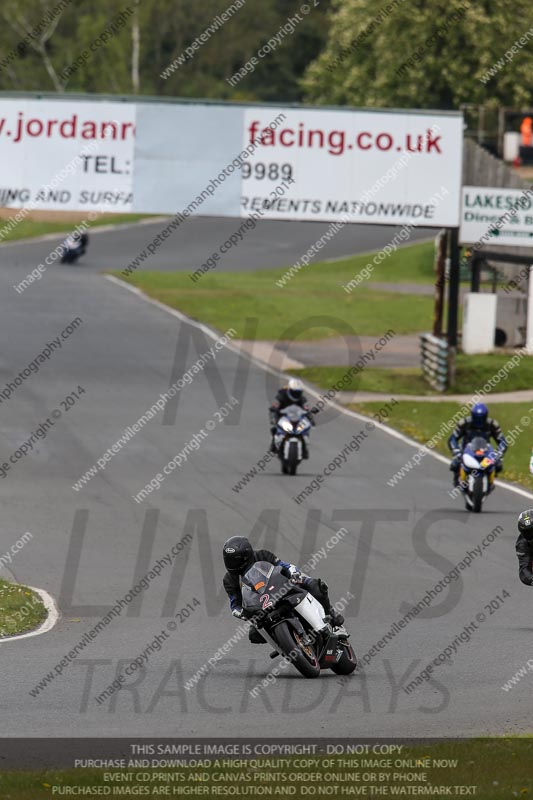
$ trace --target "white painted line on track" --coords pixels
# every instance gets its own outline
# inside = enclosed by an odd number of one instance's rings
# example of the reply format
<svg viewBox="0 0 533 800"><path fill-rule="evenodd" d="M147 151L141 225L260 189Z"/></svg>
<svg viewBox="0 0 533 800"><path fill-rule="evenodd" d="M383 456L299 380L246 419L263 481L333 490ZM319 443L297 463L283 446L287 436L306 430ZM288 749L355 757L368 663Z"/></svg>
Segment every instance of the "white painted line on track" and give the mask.
<svg viewBox="0 0 533 800"><path fill-rule="evenodd" d="M52 596L44 590L36 587L28 586L28 588L35 592L41 599L48 613L46 618L40 626L34 630L25 633L0 638L0 646L7 642L17 641L49 632L55 625L58 622L60 614L56 604Z"/></svg>
<svg viewBox="0 0 533 800"><path fill-rule="evenodd" d="M149 297L139 289L111 275L104 275L106 279L137 295L141 299L153 305L170 314L186 324L196 327L214 340L218 340L223 333L215 330L205 324L192 319L181 312ZM416 449L416 451L423 450L429 455L443 463L449 464L449 459L417 442L404 434L382 423L372 420L375 427L380 429L389 435ZM286 374L261 361L251 354L229 343L224 346L240 355L244 356L261 369L279 377L286 377ZM496 479L496 485L529 499L533 499L533 494L524 489ZM335 402L330 401L330 405L344 414L365 422L371 418L350 410ZM309 393L318 399L323 396L311 387L307 387Z"/></svg>

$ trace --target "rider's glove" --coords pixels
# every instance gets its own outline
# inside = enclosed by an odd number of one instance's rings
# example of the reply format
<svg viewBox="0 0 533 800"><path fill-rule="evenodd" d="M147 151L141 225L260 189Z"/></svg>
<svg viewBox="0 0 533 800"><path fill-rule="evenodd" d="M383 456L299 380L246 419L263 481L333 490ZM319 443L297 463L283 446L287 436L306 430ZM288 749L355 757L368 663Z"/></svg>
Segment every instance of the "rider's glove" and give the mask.
<svg viewBox="0 0 533 800"><path fill-rule="evenodd" d="M243 617L243 611L242 607L237 607L233 609L232 610L232 615L237 618L239 618L239 619Z"/></svg>
<svg viewBox="0 0 533 800"><path fill-rule="evenodd" d="M271 435L275 435L277 428L277 426L276 425L272 425L270 428L270 431Z"/></svg>
<svg viewBox="0 0 533 800"><path fill-rule="evenodd" d="M459 457L461 454L461 449L459 448L454 448L452 452L453 452L454 457Z"/></svg>
<svg viewBox="0 0 533 800"><path fill-rule="evenodd" d="M301 572L297 567L292 567L292 565L289 569L289 576L291 581L295 583L300 583L302 580L303 576Z"/></svg>

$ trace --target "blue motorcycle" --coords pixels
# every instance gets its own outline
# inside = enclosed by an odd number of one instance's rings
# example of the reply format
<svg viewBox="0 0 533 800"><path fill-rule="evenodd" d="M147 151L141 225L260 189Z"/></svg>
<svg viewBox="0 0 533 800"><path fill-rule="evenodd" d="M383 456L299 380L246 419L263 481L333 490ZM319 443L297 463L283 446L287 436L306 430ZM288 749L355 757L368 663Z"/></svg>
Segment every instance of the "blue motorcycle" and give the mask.
<svg viewBox="0 0 533 800"><path fill-rule="evenodd" d="M465 498L466 509L477 513L481 512L484 499L493 491L497 458L497 454L491 445L482 437L477 436L466 445L461 457L461 463L459 475L459 487Z"/></svg>

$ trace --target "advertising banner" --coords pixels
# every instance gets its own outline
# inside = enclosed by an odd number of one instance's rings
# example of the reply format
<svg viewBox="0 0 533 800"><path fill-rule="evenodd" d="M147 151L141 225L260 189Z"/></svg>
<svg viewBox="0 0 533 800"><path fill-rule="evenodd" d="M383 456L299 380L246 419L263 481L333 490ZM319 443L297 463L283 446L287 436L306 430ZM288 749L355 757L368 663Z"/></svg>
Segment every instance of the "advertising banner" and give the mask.
<svg viewBox="0 0 533 800"><path fill-rule="evenodd" d="M192 201L204 191L202 202L190 209L190 214L239 217L241 179L238 165L230 164L241 148L243 110L235 107L194 104L139 104L137 108L137 131L135 149L134 193L136 211L150 213L173 213L187 208Z"/></svg>
<svg viewBox="0 0 533 800"><path fill-rule="evenodd" d="M0 189L0 206L82 211L87 210L240 217L256 214L270 219L335 221L392 225L407 224L431 227L458 226L462 161L462 116L435 112L337 110L196 103L120 102L66 99L54 100L0 98L0 155L4 169Z"/></svg>
<svg viewBox="0 0 533 800"><path fill-rule="evenodd" d="M159 104L138 111L135 166L135 210L162 213L190 207L191 213L230 216L248 216L253 212L270 219L305 220L336 220L393 225L407 223L430 227L458 225L462 161L462 116L435 113L381 112L207 105L194 107ZM200 204L193 201L206 190L210 196Z"/></svg>
<svg viewBox="0 0 533 800"><path fill-rule="evenodd" d="M114 212L128 212L133 210L132 184L133 160L133 144L135 132L135 104L90 101L21 99L0 99L0 161L2 165L2 175L0 183L0 207L86 211L99 210Z"/></svg>
<svg viewBox="0 0 533 800"><path fill-rule="evenodd" d="M396 112L341 111L298 109L279 109L278 114L286 117L268 131L270 120L276 117L271 108L250 108L245 112L244 135L246 144L259 137L261 146L242 172L242 204L244 213L265 208L264 217L287 219L343 221L391 225L407 223L430 227L458 225L462 161L462 117ZM277 187L289 178L294 182L283 195Z"/></svg>

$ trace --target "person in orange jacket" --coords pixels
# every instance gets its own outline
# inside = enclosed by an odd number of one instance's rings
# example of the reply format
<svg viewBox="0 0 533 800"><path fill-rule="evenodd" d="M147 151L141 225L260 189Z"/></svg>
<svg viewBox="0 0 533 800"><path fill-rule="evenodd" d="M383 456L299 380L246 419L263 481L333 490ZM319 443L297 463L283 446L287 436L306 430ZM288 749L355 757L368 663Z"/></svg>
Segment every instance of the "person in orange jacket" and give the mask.
<svg viewBox="0 0 533 800"><path fill-rule="evenodd" d="M523 119L520 128L522 139L522 145L529 147L533 145L533 121L532 117L528 116Z"/></svg>

